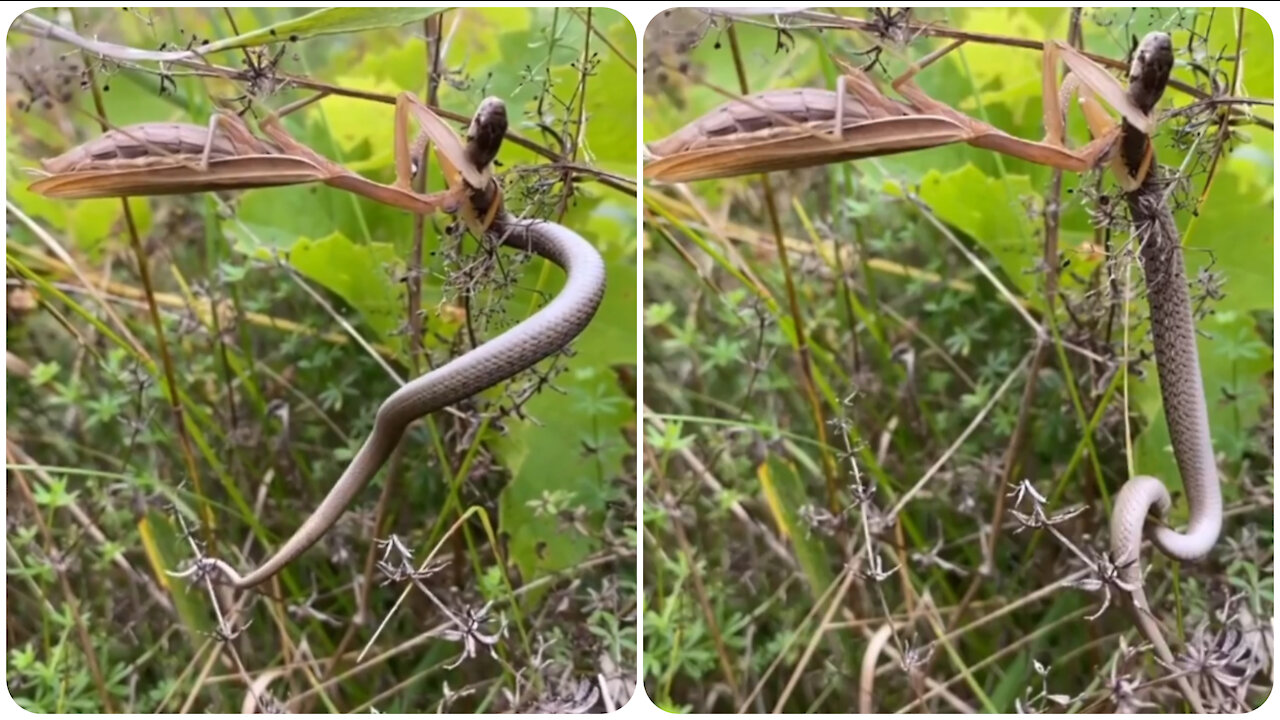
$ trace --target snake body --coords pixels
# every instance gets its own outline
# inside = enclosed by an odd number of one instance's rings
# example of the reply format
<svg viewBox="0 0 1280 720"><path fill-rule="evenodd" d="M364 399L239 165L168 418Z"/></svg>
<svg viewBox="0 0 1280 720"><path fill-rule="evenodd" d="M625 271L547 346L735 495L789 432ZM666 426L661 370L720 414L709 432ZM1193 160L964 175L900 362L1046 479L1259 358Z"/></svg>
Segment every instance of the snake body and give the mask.
<svg viewBox="0 0 1280 720"><path fill-rule="evenodd" d="M578 234L559 224L540 220L515 219L504 212L487 233L504 245L540 256L563 268L567 277L563 290L547 305L505 333L403 386L384 401L377 413L372 433L323 501L286 542L264 564L243 576L223 561L210 558L205 561L215 566L232 586L243 589L262 584L311 547L335 524L356 495L372 480L394 450L410 422L451 405L505 381L564 348L584 330L602 302L605 286L605 262L595 248Z"/></svg>
<svg viewBox="0 0 1280 720"><path fill-rule="evenodd" d="M1169 491L1159 479L1146 475L1132 477L1118 492L1110 525L1112 558L1129 596L1126 600L1137 626L1164 662L1172 665L1174 657L1147 602L1142 581L1140 550L1145 527L1155 546L1177 561L1198 561L1210 552L1222 531L1222 500L1196 343L1196 330L1184 267L1180 237L1161 182L1152 171L1137 189L1126 194L1146 283L1153 342L1160 389L1173 451L1189 504L1188 528L1181 533L1161 524L1146 525L1152 509L1163 520L1172 506ZM1172 64L1172 49L1168 34L1151 33L1142 41L1130 72L1130 96L1147 110L1155 105ZM1196 712L1205 712L1199 697L1185 677L1178 677L1177 684ZM1137 142L1124 150L1131 168L1143 151Z"/></svg>
<svg viewBox="0 0 1280 720"><path fill-rule="evenodd" d="M1196 561L1208 554L1218 540L1222 523L1222 499L1210 436L1210 429L1198 358L1195 328L1178 236L1172 217L1159 189L1147 194L1141 189L1131 195L1130 204L1135 217L1147 217L1151 221L1137 235L1147 288L1157 372L1170 439L1189 503L1189 522L1183 534L1161 524L1151 524L1148 533L1156 547L1176 561ZM1147 518L1153 508L1161 519L1171 508L1171 497L1165 485L1155 477L1145 475L1132 477L1118 492L1111 522L1112 555L1121 579L1128 588L1134 622L1164 662L1172 664L1174 657L1145 598L1139 551ZM1194 706L1199 704L1198 696L1182 677L1178 684Z"/></svg>
<svg viewBox="0 0 1280 720"><path fill-rule="evenodd" d="M1186 489L1191 515L1185 534L1163 526L1153 527L1150 533L1153 543L1169 557L1182 561L1199 560L1212 549L1220 533L1222 521L1222 502L1197 351L1195 329L1181 251L1168 209L1155 212L1159 224L1170 224L1139 235L1140 255L1146 277L1154 348L1161 394L1174 455ZM1113 546L1124 553L1115 560L1120 563L1136 559L1143 521L1153 506L1162 517L1170 509L1170 495L1162 481L1148 475L1133 477L1119 492L1112 521Z"/></svg>

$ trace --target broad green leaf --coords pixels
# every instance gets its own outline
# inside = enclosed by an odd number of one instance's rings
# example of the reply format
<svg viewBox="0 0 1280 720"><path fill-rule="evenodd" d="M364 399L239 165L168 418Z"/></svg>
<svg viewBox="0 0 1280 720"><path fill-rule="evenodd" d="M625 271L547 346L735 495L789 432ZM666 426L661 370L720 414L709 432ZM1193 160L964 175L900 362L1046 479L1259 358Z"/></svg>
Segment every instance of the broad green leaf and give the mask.
<svg viewBox="0 0 1280 720"><path fill-rule="evenodd" d="M395 151L394 142L395 106L382 103L374 103L351 97L333 97L323 101L323 121L316 120L311 127L317 137L325 137L327 154L353 171L363 174L372 174L382 169L394 167ZM373 92L395 95L402 89L388 82L378 82L366 75L340 77L339 84L368 88ZM418 130L416 126L410 126L410 142Z"/></svg>
<svg viewBox="0 0 1280 720"><path fill-rule="evenodd" d="M812 595L816 599L829 587L833 579L827 555L820 539L813 535L801 518L800 512L802 507L822 503L809 494L794 465L784 458L771 453L763 464L758 465L756 470L764 496L780 535L789 541L794 549L796 557L808 581Z"/></svg>
<svg viewBox="0 0 1280 720"><path fill-rule="evenodd" d="M1239 96L1270 99L1274 97L1274 38L1273 31L1267 20L1255 10L1233 8L1218 10L1206 44L1212 53L1224 48L1226 53L1233 54L1237 45L1238 15L1243 15L1242 62L1239 87L1230 94ZM1266 186L1271 187L1271 175L1274 171L1274 132L1263 127L1246 125L1236 128L1249 138L1240 150L1255 156L1269 168ZM1248 112L1263 118L1274 120L1274 105L1248 105ZM1186 47L1187 32L1174 32L1174 47ZM1188 81L1196 79L1187 69L1175 66L1175 76ZM1178 98L1178 105L1187 101L1183 98ZM1224 64L1224 68L1230 70L1230 64Z"/></svg>
<svg viewBox="0 0 1280 720"><path fill-rule="evenodd" d="M420 45L413 43L389 43L368 50L359 57L359 65L350 69L359 71L377 85L388 84L398 90L412 91L419 98L423 97L426 87L427 58Z"/></svg>
<svg viewBox="0 0 1280 720"><path fill-rule="evenodd" d="M958 109L981 118L980 107L990 108L997 103L1006 105L1017 125L1022 126L1029 112L1034 111L1035 119L1039 120L1042 70L1042 57L1040 48L1012 50L1005 46L986 43L967 43L954 51L948 60L969 78L958 86L941 86L928 80L936 68L925 68L919 82L932 93L940 92L938 99L953 103ZM997 26L1001 34L1041 41L1061 34L1050 35L1047 26L1065 26L1066 14L1062 9L1010 8L971 8L955 13L962 29L988 33ZM955 97L947 97L943 89L951 87Z"/></svg>
<svg viewBox="0 0 1280 720"><path fill-rule="evenodd" d="M1020 295L1031 296L1035 279L1024 271L1037 263L1041 255L1040 245L1027 207L1029 202L1035 202L1038 196L1025 176L989 177L972 165L966 165L960 169L946 173L934 171L926 175L920 183L919 195L943 222L964 232L987 252L980 254L983 259L994 257L1003 273L1003 280L1012 285Z"/></svg>
<svg viewBox="0 0 1280 720"><path fill-rule="evenodd" d="M403 286L393 281L404 264L390 245L382 243L358 245L338 232L318 239L299 238L289 250L288 261L302 273L342 297L378 335L378 340L399 347L400 337L394 333L402 321L404 307Z"/></svg>
<svg viewBox="0 0 1280 720"><path fill-rule="evenodd" d="M299 236L322 237L343 224L340 220L340 211L343 205L343 194L315 185L262 189L245 192L238 200L236 217L223 223L223 230L228 236L237 240L239 249L246 252L265 248L286 251Z"/></svg>
<svg viewBox="0 0 1280 720"><path fill-rule="evenodd" d="M508 433L497 441L494 452L513 473L512 482L504 489L500 502L500 527L510 538L510 551L525 580L569 567L585 558L597 545L595 538L582 536L570 527L563 527L557 518L538 514L537 503L550 493L569 493L575 507L580 504L587 510L586 527L598 527L605 501L612 495L608 484L617 478L619 469L632 448L618 428L633 424L635 401L620 389L613 367L636 362L636 278L634 242L619 242L619 238L633 238L634 215L628 224L613 220L613 231L596 240L588 229L579 231L601 248L606 260L607 284L605 298L595 318L573 346L575 355L564 363L570 369L554 381L565 395L544 390L527 404L526 411L539 422L512 422ZM608 214L583 212L601 218L590 227L603 226ZM560 287L561 279L543 287L549 292Z"/></svg>
<svg viewBox="0 0 1280 720"><path fill-rule="evenodd" d="M634 123L615 122L615 118L635 115L636 109L635 86L638 78L635 70L615 58L611 62L601 63L588 86L586 116L587 131L582 155L601 169L634 177L636 165L636 129ZM636 37L627 19L613 11L593 8L592 19L594 25L604 25L606 30L613 30L611 42L629 57L634 57ZM577 70L566 64L557 69L556 76L565 86L571 85L577 77ZM603 45L598 37L590 37L590 49L593 54L613 57L613 51Z"/></svg>
<svg viewBox="0 0 1280 720"><path fill-rule="evenodd" d="M1270 217L1274 212L1273 189L1258 182L1258 173L1248 166L1234 165L1221 170L1198 217L1188 217L1189 213L1180 213L1179 225L1183 230L1184 259L1189 277L1194 280L1203 269L1223 275L1225 296L1212 304L1216 310L1271 310L1274 306L1274 268L1271 262L1274 248L1273 228L1265 223L1242 220Z"/></svg>
<svg viewBox="0 0 1280 720"><path fill-rule="evenodd" d="M542 392L524 407L539 423L523 423L496 443L496 452L514 476L500 496L500 525L510 540L510 555L525 581L575 565L598 546L597 534L606 501L613 495L609 484L617 479L620 466L632 450L618 429L634 419L634 401L621 391L611 370L592 364L580 367L569 361L570 371L555 381L561 393ZM560 493L566 498L564 511L556 516L541 511L539 503ZM568 517L580 508L585 512L581 521L589 534L581 534Z"/></svg>
<svg viewBox="0 0 1280 720"><path fill-rule="evenodd" d="M67 227L74 235L74 244L96 261L105 247L117 248L129 246L127 231L121 231L124 222L122 200L115 198L76 201L70 204ZM140 239L145 238L151 229L152 221L151 205L147 198L131 198L129 204L138 234Z"/></svg>

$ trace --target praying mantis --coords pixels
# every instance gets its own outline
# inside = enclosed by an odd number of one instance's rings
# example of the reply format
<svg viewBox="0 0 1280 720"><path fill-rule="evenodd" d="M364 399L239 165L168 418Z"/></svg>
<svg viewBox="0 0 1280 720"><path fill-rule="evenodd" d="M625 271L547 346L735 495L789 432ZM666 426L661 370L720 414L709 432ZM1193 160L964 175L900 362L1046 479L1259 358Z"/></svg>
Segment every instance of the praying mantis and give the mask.
<svg viewBox="0 0 1280 720"><path fill-rule="evenodd" d="M247 189L320 182L416 213L465 211L463 179L471 189L487 188L492 178L488 169L478 171L466 158L466 151L452 130L434 113L410 93L401 93L396 100L395 133L396 180L392 186L374 182L320 155L290 136L279 123L281 117L323 97L322 93L293 104L265 117L258 125L267 138L255 136L241 116L224 110L213 113L207 127L192 124L151 122L119 128L53 158L41 160L43 177L32 184L29 189L51 198L71 199L182 194L228 189ZM451 188L429 195L412 192L411 185L411 158L418 157L428 141L434 141ZM408 141L408 122L412 116L422 128L411 150ZM473 231L482 231L492 220L499 204L493 203L483 223L473 225Z"/></svg>
<svg viewBox="0 0 1280 720"><path fill-rule="evenodd" d="M891 84L904 100L889 99L863 71L837 56L832 58L843 73L834 91L811 88L773 90L729 101L647 148L653 159L645 165L645 177L656 182L678 183L813 166L935 147L960 142L1072 172L1085 172L1109 161L1118 169L1120 128L1097 103L1098 98L1119 111L1124 120L1149 136L1154 130L1154 116L1136 106L1116 79L1072 46L1053 40L1043 43L1043 72L1045 139L1039 142L1020 139L931 98L913 82L916 73L966 42L962 38L923 58ZM1075 151L1065 146L1063 106L1076 94L1095 139ZM1136 172L1116 173L1127 191L1138 187L1150 166L1150 145ZM1055 75L1059 59L1071 70L1060 89Z"/></svg>

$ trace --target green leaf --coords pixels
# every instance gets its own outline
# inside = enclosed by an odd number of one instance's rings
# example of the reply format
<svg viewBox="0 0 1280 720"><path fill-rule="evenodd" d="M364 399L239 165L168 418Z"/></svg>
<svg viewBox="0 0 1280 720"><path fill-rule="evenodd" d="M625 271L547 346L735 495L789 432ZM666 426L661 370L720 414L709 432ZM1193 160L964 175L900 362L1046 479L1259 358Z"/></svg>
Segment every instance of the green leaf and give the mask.
<svg viewBox="0 0 1280 720"><path fill-rule="evenodd" d="M769 508L780 535L789 540L809 584L812 596L816 599L826 591L833 579L825 550L820 539L812 534L809 527L801 521L801 508L817 503L809 494L795 467L784 458L771 453L763 464L757 466L757 474Z"/></svg>
<svg viewBox="0 0 1280 720"><path fill-rule="evenodd" d="M1179 217L1179 226L1183 228L1184 259L1188 277L1194 280L1202 270L1222 274L1225 296L1212 304L1216 311L1268 311L1274 307L1274 267L1271 261L1274 248L1273 227L1266 223L1253 220L1272 217L1274 210L1274 195L1269 181L1262 178L1255 167L1236 163L1221 170L1215 179L1210 194L1198 217Z"/></svg>
<svg viewBox="0 0 1280 720"><path fill-rule="evenodd" d="M340 233L333 233L319 239L299 238L289 250L289 261L299 271L340 296L352 307L357 310L382 341L398 347L399 339L393 333L401 323L404 305L404 286L393 281L403 268L403 263L389 244L377 243L358 245Z"/></svg>
<svg viewBox="0 0 1280 720"><path fill-rule="evenodd" d="M127 246L129 241L126 234L120 232L120 226L123 222L123 206L121 200L116 198L75 201L69 207L67 227L73 234L74 245L89 254L92 259L97 260L108 245ZM129 202L139 238L144 238L152 226L152 216L147 198L130 198Z"/></svg>
<svg viewBox="0 0 1280 720"><path fill-rule="evenodd" d="M1031 671L1026 652L1020 652L1010 662L1002 664L1000 681L991 694L991 701L998 712L1005 713L1012 712L1017 698L1021 696L1030 678Z"/></svg>
<svg viewBox="0 0 1280 720"><path fill-rule="evenodd" d="M323 138L326 153L355 172L363 174L394 167L395 150L394 145L395 106L382 103L373 103L354 97L334 97L323 102L324 121L316 133L318 138ZM394 95L403 89L390 82L374 80L365 74L338 77L336 81L340 85L367 88L372 92Z"/></svg>
<svg viewBox="0 0 1280 720"><path fill-rule="evenodd" d="M597 546L596 537L585 536L556 518L535 511L547 493L570 493L573 507L581 505L587 513L586 528L598 528L615 478L632 449L620 429L634 423L635 402L621 390L612 366L634 363L636 355L636 274L633 245L614 242L601 249L606 260L607 284L605 298L595 318L574 344L574 356L565 363L569 370L554 381L562 393L543 391L528 402L524 409L539 422L512 423L508 433L495 443L495 454L514 476L500 497L500 528L510 539L510 554L526 581L577 564ZM620 223L607 238L632 237Z"/></svg>
<svg viewBox="0 0 1280 720"><path fill-rule="evenodd" d="M48 508L55 508L66 507L74 502L79 493L68 489L66 477L54 476L46 483L38 484L32 494L37 505Z"/></svg>
<svg viewBox="0 0 1280 720"><path fill-rule="evenodd" d="M32 385L39 387L55 379L61 371L61 367L57 361L37 363L32 369L29 379Z"/></svg>
<svg viewBox="0 0 1280 720"><path fill-rule="evenodd" d="M1024 271L1038 263L1042 252L1027 206L1036 202L1039 196L1026 176L990 177L973 165L968 164L952 172L931 171L921 181L918 194L944 223L962 231L986 250L978 256L983 259L994 257L1006 283L1022 296L1033 295L1035 277Z"/></svg>
<svg viewBox="0 0 1280 720"><path fill-rule="evenodd" d="M644 323L646 327L659 327L664 325L672 319L677 310L676 306L672 303L668 301L667 302L651 303L646 306L644 316Z"/></svg>
<svg viewBox="0 0 1280 720"><path fill-rule="evenodd" d="M167 573L179 570L190 561L190 550L183 533L168 514L148 508L138 522L139 534L154 577L158 585L168 591L181 624L195 638L212 630L210 616L203 604L201 593L191 592L187 581L170 577Z"/></svg>
<svg viewBox="0 0 1280 720"><path fill-rule="evenodd" d="M963 73L968 73L969 81L949 92L938 90L940 97L964 112L980 117L979 108L1002 104L1006 106L1014 123L1019 126L1023 125L1033 107L1035 116L1034 126L1039 124L1041 109L1039 99L1042 90L1041 73L1042 60L1040 48L1013 52L1006 46L982 43L968 43L955 51L949 59ZM1066 27L1067 13L1062 9L1042 8L972 8L956 13L962 20L959 28L981 32L990 32L992 28L999 28L999 32L1009 36L1033 39L1064 36L1062 32L1055 32L1052 26ZM932 94L939 86L924 83ZM956 97L946 97L954 92Z"/></svg>
<svg viewBox="0 0 1280 720"><path fill-rule="evenodd" d="M329 35L353 33L385 28L393 28L430 17L447 8L409 7L393 8L370 6L356 6L339 8L327 8L235 36L210 43L202 49L205 55L226 50L272 44L287 39L304 39Z"/></svg>
<svg viewBox="0 0 1280 720"><path fill-rule="evenodd" d="M629 177L635 174L636 123L618 122L614 118L635 117L637 72L613 56L613 51L604 46L598 37L590 37L590 52L610 56L610 61L601 63L590 80L586 100L586 133L584 153L593 165L603 170ZM604 32L612 44L627 57L635 57L636 35L626 17L612 10L593 8L592 23ZM557 71L563 83L573 83L578 71L566 64ZM574 23L575 31L581 23Z"/></svg>

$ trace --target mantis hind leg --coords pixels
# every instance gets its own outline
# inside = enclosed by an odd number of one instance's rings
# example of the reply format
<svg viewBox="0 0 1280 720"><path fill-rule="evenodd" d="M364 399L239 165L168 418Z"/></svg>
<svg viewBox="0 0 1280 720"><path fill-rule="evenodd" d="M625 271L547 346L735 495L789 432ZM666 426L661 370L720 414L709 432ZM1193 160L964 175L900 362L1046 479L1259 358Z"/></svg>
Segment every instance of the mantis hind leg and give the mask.
<svg viewBox="0 0 1280 720"><path fill-rule="evenodd" d="M208 127L206 142L200 160L195 168L201 172L206 172L208 169L210 156L214 140L220 125L226 124L226 116L221 113L215 113L211 116Z"/></svg>
<svg viewBox="0 0 1280 720"><path fill-rule="evenodd" d="M832 136L834 140L840 140L843 136L844 121L843 123L845 105L847 92L846 88L847 82L846 77L842 75L837 78L836 89L836 103L834 115L834 124L832 130Z"/></svg>
<svg viewBox="0 0 1280 720"><path fill-rule="evenodd" d="M912 63L906 71L891 81L890 86L913 106L920 111L929 114L935 114L954 119L963 118L966 124L974 124L979 122L957 111L948 105L932 98L914 82L914 77L928 67L964 44L965 39L958 39ZM983 128L987 125L982 123Z"/></svg>
<svg viewBox="0 0 1280 720"><path fill-rule="evenodd" d="M317 168L319 172L318 180L352 174L347 169L323 156L293 138L283 127L280 120L285 111L269 114L259 122L259 128L280 150L282 154L304 159ZM315 97L308 101L314 103Z"/></svg>
<svg viewBox="0 0 1280 720"><path fill-rule="evenodd" d="M913 79L917 74L943 57L958 48L967 41L963 39L957 39L945 46L928 54L919 60L912 63L904 73L891 81L891 86L895 91L902 92L904 86L914 85Z"/></svg>

